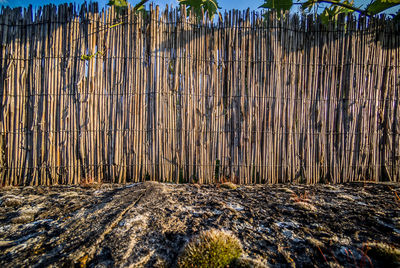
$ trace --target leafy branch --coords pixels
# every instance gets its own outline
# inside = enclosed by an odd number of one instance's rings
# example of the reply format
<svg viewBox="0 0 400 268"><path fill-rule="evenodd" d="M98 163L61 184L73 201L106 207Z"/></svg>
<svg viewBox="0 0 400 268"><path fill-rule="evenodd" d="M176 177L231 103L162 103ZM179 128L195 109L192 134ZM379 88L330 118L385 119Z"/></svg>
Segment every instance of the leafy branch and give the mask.
<svg viewBox="0 0 400 268"><path fill-rule="evenodd" d="M319 16L322 23L326 24L330 21L335 21L339 14L349 14L355 12L359 13L359 14L371 17L387 10L390 8L397 6L400 6L400 0L374 0L364 9L355 6L353 0L309 0L305 2L301 2L297 0L298 3L293 3L293 0L265 0L264 4L259 7L263 8L275 10L278 12L278 16L283 11L285 12L290 10L294 4L300 4L303 10L310 11L314 6L322 3L325 4L329 4ZM394 16L394 19L400 19L400 11Z"/></svg>
<svg viewBox="0 0 400 268"><path fill-rule="evenodd" d="M341 2L336 0L310 0L306 2L301 4L303 9L309 8L309 7L319 3L325 3L329 4L334 7L338 7L345 8L342 10L346 10L349 12L357 12L363 15L365 15L370 16L369 12L365 10L355 7L353 1L350 2L346 0L346 1Z"/></svg>

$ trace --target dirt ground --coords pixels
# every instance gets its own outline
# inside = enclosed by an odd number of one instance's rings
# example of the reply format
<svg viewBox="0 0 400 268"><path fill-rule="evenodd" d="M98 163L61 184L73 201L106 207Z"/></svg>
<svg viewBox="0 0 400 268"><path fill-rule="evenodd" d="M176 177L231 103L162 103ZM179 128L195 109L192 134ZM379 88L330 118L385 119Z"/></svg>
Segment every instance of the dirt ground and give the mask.
<svg viewBox="0 0 400 268"><path fill-rule="evenodd" d="M93 185L89 187L67 186L39 187L17 187L0 189L0 267L69 267L73 266L88 267L174 267L178 255L188 240L201 231L213 228L229 230L239 238L243 246L244 256L260 266L273 267L395 267L400 265L400 184L355 183L339 185L263 185L241 186L236 189L228 189L215 185L164 184L151 182L126 185Z"/></svg>

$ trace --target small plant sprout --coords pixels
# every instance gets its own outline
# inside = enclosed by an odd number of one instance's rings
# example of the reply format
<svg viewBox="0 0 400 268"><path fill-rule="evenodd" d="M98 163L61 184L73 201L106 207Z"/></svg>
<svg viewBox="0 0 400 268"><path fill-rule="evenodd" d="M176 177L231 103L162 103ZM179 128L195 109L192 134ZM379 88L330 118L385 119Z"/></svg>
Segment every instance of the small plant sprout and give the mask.
<svg viewBox="0 0 400 268"><path fill-rule="evenodd" d="M96 179L92 177L87 177L89 178L82 178L80 182L80 186L84 188L99 187L100 185L100 183L96 181Z"/></svg>
<svg viewBox="0 0 400 268"><path fill-rule="evenodd" d="M104 52L100 51L98 51L94 54L90 55L82 55L81 58L82 61L90 61L92 58L97 57L98 54L102 55L103 56L104 56Z"/></svg>
<svg viewBox="0 0 400 268"><path fill-rule="evenodd" d="M393 187L388 186L389 189L394 193L395 201L397 204L400 204L400 198L396 191L393 189L391 188Z"/></svg>
<svg viewBox="0 0 400 268"><path fill-rule="evenodd" d="M295 206L304 210L313 211L317 211L317 208L313 205L310 202L311 197L309 196L307 192L303 193L305 194L296 195L298 194L292 194L290 200L293 201Z"/></svg>
<svg viewBox="0 0 400 268"><path fill-rule="evenodd" d="M242 253L242 247L239 239L229 232L213 229L206 231L204 231L194 238L186 245L178 259L178 267L226 267L238 260L238 259Z"/></svg>
<svg viewBox="0 0 400 268"><path fill-rule="evenodd" d="M309 197L307 192L303 193L305 194L300 194L298 195L295 193L291 195L291 199L295 202L305 202L309 201L310 198Z"/></svg>

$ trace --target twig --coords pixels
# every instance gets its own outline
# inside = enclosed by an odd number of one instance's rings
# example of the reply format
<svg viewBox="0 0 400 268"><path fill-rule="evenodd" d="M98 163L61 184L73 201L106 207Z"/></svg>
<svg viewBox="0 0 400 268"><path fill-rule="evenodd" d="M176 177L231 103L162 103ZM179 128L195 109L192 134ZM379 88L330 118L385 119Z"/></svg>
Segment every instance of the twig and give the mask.
<svg viewBox="0 0 400 268"><path fill-rule="evenodd" d="M322 251L318 245L316 245L316 246L323 257L326 263L328 264L328 262L325 256Z"/></svg>
<svg viewBox="0 0 400 268"><path fill-rule="evenodd" d="M326 3L342 7L352 10L366 16L369 16L370 18L371 14L366 10L365 10L352 6L353 5L343 3L338 1L332 0L318 0L317 3Z"/></svg>

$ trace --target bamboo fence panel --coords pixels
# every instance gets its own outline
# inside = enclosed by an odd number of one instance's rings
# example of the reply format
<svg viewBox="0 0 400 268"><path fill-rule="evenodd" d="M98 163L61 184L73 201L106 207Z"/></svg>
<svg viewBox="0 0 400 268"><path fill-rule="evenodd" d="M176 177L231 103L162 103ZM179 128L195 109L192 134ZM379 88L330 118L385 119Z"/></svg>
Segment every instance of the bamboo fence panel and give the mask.
<svg viewBox="0 0 400 268"><path fill-rule="evenodd" d="M45 185L102 182L122 183L149 180L179 183L186 182L212 183L227 181L238 183L304 183L365 181L400 181L400 120L399 102L400 80L400 24L383 18L360 18L340 16L337 22L325 26L312 16L302 17L287 14L265 13L231 10L211 22L206 13L201 20L185 9L151 7L150 11L135 13L130 6L126 13L119 14L112 8L99 11L96 3L80 5L65 4L60 6L48 5L35 10L2 8L0 15L0 177L0 185Z"/></svg>

